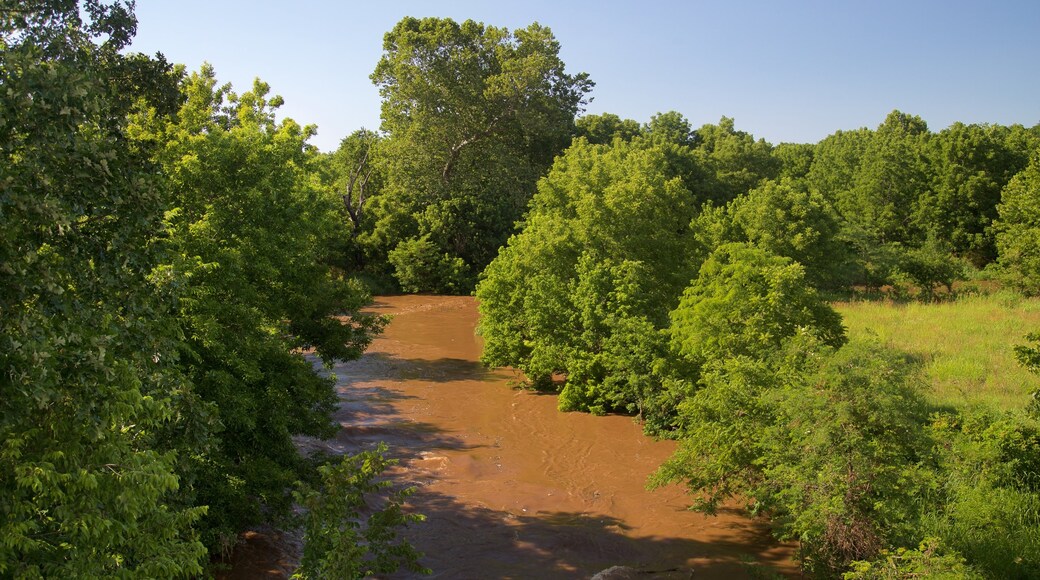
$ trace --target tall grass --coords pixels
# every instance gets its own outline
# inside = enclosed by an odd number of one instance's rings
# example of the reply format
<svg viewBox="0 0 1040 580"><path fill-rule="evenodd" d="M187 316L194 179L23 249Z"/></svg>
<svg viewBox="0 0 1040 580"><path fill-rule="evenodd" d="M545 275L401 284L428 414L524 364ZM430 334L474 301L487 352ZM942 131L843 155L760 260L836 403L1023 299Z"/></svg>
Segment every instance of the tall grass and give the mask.
<svg viewBox="0 0 1040 580"><path fill-rule="evenodd" d="M1024 342L1026 333L1040 331L1040 299L1028 299L1007 291L990 294L965 296L938 303L902 303L887 301L862 301L838 302L833 305L843 316L850 336L875 335L884 343L903 350L921 358L931 384L930 396L934 403L941 405L983 404L1006 410L1021 408L1026 405L1030 392L1036 388L1038 378L1020 367L1014 357L1013 346Z"/></svg>

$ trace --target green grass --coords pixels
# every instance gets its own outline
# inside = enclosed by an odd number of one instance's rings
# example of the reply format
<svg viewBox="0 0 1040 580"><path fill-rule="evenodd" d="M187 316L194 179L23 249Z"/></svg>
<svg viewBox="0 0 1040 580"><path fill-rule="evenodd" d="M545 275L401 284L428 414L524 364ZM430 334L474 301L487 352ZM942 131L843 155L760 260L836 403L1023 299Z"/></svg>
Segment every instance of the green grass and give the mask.
<svg viewBox="0 0 1040 580"><path fill-rule="evenodd" d="M883 343L920 357L931 385L931 399L941 405L987 404L1006 410L1021 408L1028 402L1029 394L1040 382L1040 378L1020 367L1014 357L1013 346L1024 343L1026 333L1040 331L1040 299L1028 299L1005 291L991 294L967 296L939 303L900 303L888 301L858 301L833 303L844 319L850 337L876 335Z"/></svg>

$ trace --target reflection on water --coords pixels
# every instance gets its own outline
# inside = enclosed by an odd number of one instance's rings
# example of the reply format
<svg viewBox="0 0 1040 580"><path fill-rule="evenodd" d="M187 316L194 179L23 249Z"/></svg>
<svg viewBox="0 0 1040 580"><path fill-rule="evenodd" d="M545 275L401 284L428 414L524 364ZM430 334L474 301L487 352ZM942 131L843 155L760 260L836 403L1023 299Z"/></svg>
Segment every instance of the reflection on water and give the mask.
<svg viewBox="0 0 1040 580"><path fill-rule="evenodd" d="M303 450L319 448L342 454L372 447L385 440L401 463L392 474L397 485L418 487L409 507L428 516L426 522L407 531L410 541L427 555L422 561L439 578L584 578L616 564L651 572L640 577L688 578L692 569L697 578L747 577L748 569L740 562L751 559L793 575L792 547L775 545L764 524L725 510L715 518L686 511L687 500L679 487L645 491L645 479L674 450L674 442L647 439L631 418L557 412L555 397L507 388L516 376L506 369L487 370L478 363L480 340L474 333L478 313L472 297L401 296L378 299L374 310L394 316L392 323L361 359L334 367L341 404L335 418L344 428L331 441L299 440ZM227 578L251 578L259 571L276 569L253 549ZM271 562L298 553L298 544L283 542L286 551L267 546Z"/></svg>

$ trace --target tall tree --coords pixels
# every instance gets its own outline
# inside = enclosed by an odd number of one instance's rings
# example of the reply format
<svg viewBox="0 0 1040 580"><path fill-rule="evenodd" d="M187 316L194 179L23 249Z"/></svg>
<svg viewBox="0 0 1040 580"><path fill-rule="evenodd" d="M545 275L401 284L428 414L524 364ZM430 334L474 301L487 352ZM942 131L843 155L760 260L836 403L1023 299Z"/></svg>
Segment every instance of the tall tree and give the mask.
<svg viewBox="0 0 1040 580"><path fill-rule="evenodd" d="M813 159L808 172L807 179L810 190L818 192L835 205L852 189L855 177L873 133L868 129L862 128L852 131L838 131L816 144L813 153Z"/></svg>
<svg viewBox="0 0 1040 580"><path fill-rule="evenodd" d="M87 1L81 10L75 1L4 2L0 9L0 225L0 459L0 577L180 577L200 574L204 549L191 527L205 510L169 505L181 482L175 474L175 456L159 438L175 418L187 386L174 366L177 334L163 294L151 283L150 274L161 258L153 239L161 229L166 203L146 150L129 145L126 117L134 104L147 99L158 112L177 109L176 77L163 60L122 54L136 26L130 3Z"/></svg>
<svg viewBox="0 0 1040 580"><path fill-rule="evenodd" d="M596 146L578 138L540 183L523 231L513 237L487 269L477 290L482 315L480 329L486 342L482 360L495 365L512 365L523 370L532 380L547 383L554 373L567 373L560 406L570 410L645 412L649 393L656 388L650 373L664 343L658 331L668 324L667 315L698 265L699 249L688 225L700 208L671 163L668 151L676 145L643 139Z"/></svg>
<svg viewBox="0 0 1040 580"><path fill-rule="evenodd" d="M575 132L577 137L584 137L590 144L611 144L615 138L630 141L643 133L643 129L638 122L631 119L621 119L618 115L609 113L594 115L585 115L577 119L575 123Z"/></svg>
<svg viewBox="0 0 1040 580"><path fill-rule="evenodd" d="M592 86L586 74L568 75L559 56L560 46L549 29L536 23L514 32L471 21L460 23L440 18L405 18L384 36L384 54L371 77L382 95L382 128L388 135L388 181L376 229L389 245L388 251L407 240L423 240L449 259L461 259L471 277L489 263L510 234L534 190L534 184L571 139L575 115L580 111Z"/></svg>
<svg viewBox="0 0 1040 580"><path fill-rule="evenodd" d="M912 218L918 200L927 188L927 159L924 154L924 144L929 135L927 126L921 118L893 110L873 134L865 149L853 179L853 187L837 198L837 208L851 225L862 232L874 243L906 243L920 240L920 235Z"/></svg>
<svg viewBox="0 0 1040 580"><path fill-rule="evenodd" d="M276 121L275 112L282 98L268 96L269 86L257 80L251 90L236 96L228 85L218 87L212 67L206 66L183 83L186 103L172 120L157 120L142 114L135 125L138 142L161 144L156 158L168 178L166 184L177 207L166 214L168 262L161 272L163 283L180 291L176 312L183 335L179 364L203 402L198 406L219 422L207 447L198 450L188 441L180 468L192 485L191 503L212 506L201 526L212 549L226 549L243 529L288 515L291 505L291 486L308 468L291 441L294 435L329 436L336 430L329 417L337 399L330 379L318 375L301 353L311 348L326 362L360 357L379 321L359 313L368 296L329 269L329 241L339 230L341 199L333 198L315 177L318 152L305 143L314 131L289 119Z"/></svg>
<svg viewBox="0 0 1040 580"><path fill-rule="evenodd" d="M780 165L779 177L793 179L803 179L807 177L813 162L816 147L814 144L780 143L773 148L773 155Z"/></svg>
<svg viewBox="0 0 1040 580"><path fill-rule="evenodd" d="M996 250L991 227L997 213L1001 190L1013 176L1024 168L1026 161L1008 149L1007 142L1010 129L1000 126L966 125L956 123L932 137L926 150L931 162L931 185L918 200L916 218L921 228L930 238L947 241L953 252L969 259L980 267L996 259Z"/></svg>
<svg viewBox="0 0 1040 580"><path fill-rule="evenodd" d="M795 260L804 267L806 281L817 288L835 289L847 284L847 264L851 252L839 237L840 221L830 203L819 193L807 191L804 180L786 180L770 181L731 202L728 211L735 227L736 241L747 241L774 254Z"/></svg>
<svg viewBox="0 0 1040 580"><path fill-rule="evenodd" d="M342 140L337 150L322 157L319 163L319 172L323 183L341 203L340 208L346 232L340 252L340 265L353 270L370 269L386 262L386 254L378 254L379 246L372 238L374 223L372 206L379 203L379 194L385 181L385 164L382 159L383 138L379 133L361 128Z"/></svg>
<svg viewBox="0 0 1040 580"><path fill-rule="evenodd" d="M998 262L1008 282L1029 295L1040 295L1040 150L1039 148L1029 166L1014 177L1003 190L1001 202L998 208L999 217L995 225L997 246L999 254Z"/></svg>
<svg viewBox="0 0 1040 580"><path fill-rule="evenodd" d="M772 154L772 146L762 139L755 140L753 135L736 129L732 118L722 117L717 125L707 124L697 130L694 139L694 149L699 154L705 165L714 172L714 180L707 192L711 200L718 204L724 204L756 187L766 180L775 179L780 172L780 163Z"/></svg>

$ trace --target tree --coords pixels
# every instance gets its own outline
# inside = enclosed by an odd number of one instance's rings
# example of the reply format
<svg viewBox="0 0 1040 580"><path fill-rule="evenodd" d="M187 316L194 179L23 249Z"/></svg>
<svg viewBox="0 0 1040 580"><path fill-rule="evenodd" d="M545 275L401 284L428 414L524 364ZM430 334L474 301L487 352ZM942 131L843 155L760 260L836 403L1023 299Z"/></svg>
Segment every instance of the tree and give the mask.
<svg viewBox="0 0 1040 580"><path fill-rule="evenodd" d="M840 239L840 221L832 206L821 194L807 192L804 181L769 181L730 203L728 210L739 233L737 241L746 241L777 255L791 258L804 266L806 282L817 288L835 289L848 285L847 263L850 257L849 247Z"/></svg>
<svg viewBox="0 0 1040 580"><path fill-rule="evenodd" d="M868 144L873 136L869 129L863 128L852 131L838 131L819 142L814 148L812 161L807 178L809 189L820 193L830 202L836 205L839 199L845 198L853 187L855 175L861 163Z"/></svg>
<svg viewBox="0 0 1040 580"><path fill-rule="evenodd" d="M258 80L246 93L234 94L229 85L218 87L213 69L207 65L184 81L185 104L174 118L165 120L141 114L135 127L138 143L158 143L156 158L167 178L165 185L176 205L166 216L168 261L160 271L162 284L179 294L175 313L183 336L178 365L193 384L203 410L211 415L210 440L204 448L189 438L181 452L183 478L192 483L190 504L211 506L200 527L212 550L227 550L243 529L289 515L292 484L310 469L292 444L294 435L329 436L336 430L329 417L337 399L330 378L319 376L302 352L311 349L326 363L360 357L381 322L359 312L369 296L329 268L331 241L340 232L342 200L321 187L316 177L317 152L305 142L314 131L289 119L275 121L280 97L268 97L269 87Z"/></svg>
<svg viewBox="0 0 1040 580"><path fill-rule="evenodd" d="M683 481L695 496L695 508L712 514L722 502L735 497L746 499L749 511L769 515L780 539L798 539L803 567L822 576L833 576L855 560L873 559L885 547L905 544L916 534L921 500L933 484L929 436L924 427L928 409L920 393L918 369L903 354L869 343L853 342L836 350L822 345L809 333L787 338L771 351L714 358L706 364L698 389L678 407L684 431L678 450L651 479L655 485Z"/></svg>
<svg viewBox="0 0 1040 580"><path fill-rule="evenodd" d="M710 169L714 177L707 194L712 201L718 204L724 204L756 187L766 180L774 179L779 175L780 163L772 156L772 146L762 139L756 141L751 134L735 130L733 118L722 117L717 125L707 124L696 130L694 141L694 149L700 156L705 166Z"/></svg>
<svg viewBox="0 0 1040 580"><path fill-rule="evenodd" d="M773 155L780 165L779 177L799 180L807 177L812 166L816 146L812 144L780 143L773 148Z"/></svg>
<svg viewBox="0 0 1040 580"><path fill-rule="evenodd" d="M692 147L698 139L688 119L678 112L674 111L662 112L652 116L650 121L646 125L642 132L650 138L684 147Z"/></svg>
<svg viewBox="0 0 1040 580"><path fill-rule="evenodd" d="M932 137L927 151L932 169L931 186L918 201L916 218L921 229L932 239L946 241L955 254L969 259L977 266L983 266L996 259L996 251L991 224L996 219L1001 190L1013 176L1025 167L1025 160L1020 160L1006 146L1009 129L1001 126L967 125L956 123Z"/></svg>
<svg viewBox="0 0 1040 580"><path fill-rule="evenodd" d="M135 21L129 3L88 1L81 12L75 1L0 2L0 270L0 470L0 577L183 577L201 574L205 550L192 528L206 508L180 506L173 501L184 482L175 475L176 456L161 440L190 390L175 366L177 331L167 307L170 297L153 286L150 274L162 257L154 240L168 206L147 151L129 145L126 118L136 104L147 102L159 112L177 108L176 76L164 60L120 54L134 33Z"/></svg>
<svg viewBox="0 0 1040 580"><path fill-rule="evenodd" d="M484 363L517 367L536 383L548 384L555 373L568 375L560 400L563 409L638 412L644 410L655 379L649 375L656 359L665 354L663 338L657 334L668 322L667 314L697 267L701 253L689 225L699 206L684 185L668 155L676 146L642 139L597 146L578 138L540 183L522 232L513 237L483 274L477 290L481 313L480 331L485 340Z"/></svg>
<svg viewBox="0 0 1040 580"><path fill-rule="evenodd" d="M853 187L837 197L836 204L839 211L852 227L861 231L875 244L916 242L921 238L912 219L914 209L927 187L927 161L924 155L924 144L929 135L927 125L918 117L893 110L871 137L853 177Z"/></svg>
<svg viewBox="0 0 1040 580"><path fill-rule="evenodd" d="M673 351L697 365L737 356L747 356L758 359L780 348L785 340L801 332L807 333L832 346L840 346L846 340L840 316L805 283L803 266L792 261L747 244L733 243L718 247L704 262L697 277L684 291L678 305L671 313L670 333Z"/></svg>
<svg viewBox="0 0 1040 580"><path fill-rule="evenodd" d="M1028 295L1040 295L1040 153L1033 157L1028 167L1016 175L1002 191L1001 203L998 207L999 219L995 225L999 264L1007 282Z"/></svg>
<svg viewBox="0 0 1040 580"><path fill-rule="evenodd" d="M342 203L341 212L347 233L347 238L344 244L344 265L353 271L367 265L369 257L364 239L371 236L373 221L370 214L374 198L377 198L385 180L383 168L380 158L383 138L379 133L362 128L342 140L337 150L321 157L319 165L320 176L324 185L330 188Z"/></svg>
<svg viewBox="0 0 1040 580"><path fill-rule="evenodd" d="M514 32L470 21L459 24L447 18L403 19L384 36L384 54L371 77L383 96L382 128L387 134L388 181L376 226L378 238L385 240L387 253L404 240L425 238L450 257L462 259L472 276L490 262L510 234L534 190L534 184L571 139L575 116L581 109L592 84L585 74L568 75L559 56L559 45L548 28L535 24Z"/></svg>
<svg viewBox="0 0 1040 580"><path fill-rule="evenodd" d="M643 133L643 128L636 121L629 119L622 119L611 112L598 115L585 115L575 120L575 136L585 138L590 144L611 144L615 138L619 138L626 141L630 141Z"/></svg>
<svg viewBox="0 0 1040 580"><path fill-rule="evenodd" d="M414 487L401 490L387 491L392 482L378 479L397 461L385 458L386 446L381 443L375 450L344 456L338 465L328 464L318 468L322 487L317 490L302 484L295 494L296 501L307 510L304 519L304 548L300 566L291 578L298 580L317 578L361 578L380 573L392 573L403 567L414 573L432 573L417 562L423 555L398 537L399 530L425 519L422 515L404 513L402 503L416 491Z"/></svg>

